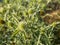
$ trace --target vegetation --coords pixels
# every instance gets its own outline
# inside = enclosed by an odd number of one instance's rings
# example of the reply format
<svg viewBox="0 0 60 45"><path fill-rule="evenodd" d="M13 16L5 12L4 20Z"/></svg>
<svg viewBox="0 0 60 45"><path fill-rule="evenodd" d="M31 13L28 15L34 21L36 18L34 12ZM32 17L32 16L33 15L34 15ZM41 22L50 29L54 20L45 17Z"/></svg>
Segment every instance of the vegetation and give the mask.
<svg viewBox="0 0 60 45"><path fill-rule="evenodd" d="M59 14L60 8L60 0L1 0L0 5L0 45L56 45L60 43L60 12Z"/></svg>

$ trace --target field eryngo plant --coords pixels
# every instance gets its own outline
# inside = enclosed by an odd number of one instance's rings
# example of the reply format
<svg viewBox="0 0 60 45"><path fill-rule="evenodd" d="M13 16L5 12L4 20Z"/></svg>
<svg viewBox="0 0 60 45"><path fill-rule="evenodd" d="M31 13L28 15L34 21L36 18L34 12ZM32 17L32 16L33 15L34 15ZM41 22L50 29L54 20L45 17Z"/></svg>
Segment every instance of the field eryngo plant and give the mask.
<svg viewBox="0 0 60 45"><path fill-rule="evenodd" d="M0 45L55 45L55 39L57 38L54 34L56 33L54 33L57 29L57 31L60 30L60 26L59 25L58 26L59 22L54 22L50 24L47 25L44 21L41 16L43 16L44 13L45 15L45 10L49 9L50 8L46 7L50 2L54 2L50 0L4 0L0 2ZM52 9L51 7L50 9Z"/></svg>

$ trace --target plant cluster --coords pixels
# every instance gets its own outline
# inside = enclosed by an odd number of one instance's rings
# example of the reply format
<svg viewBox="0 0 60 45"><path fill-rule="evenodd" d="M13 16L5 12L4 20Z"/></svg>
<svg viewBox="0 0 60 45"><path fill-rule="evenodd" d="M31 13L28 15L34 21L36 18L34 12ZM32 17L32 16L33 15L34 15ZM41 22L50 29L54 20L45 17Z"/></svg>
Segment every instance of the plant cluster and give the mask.
<svg viewBox="0 0 60 45"><path fill-rule="evenodd" d="M60 22L54 22L50 24L46 24L42 18L43 15L44 17L46 13L49 9L49 11L53 10L53 7L50 8L47 6L50 2L52 6L54 5L52 5L54 1L52 0L2 0L0 3L0 45L55 45L56 40L55 42L55 40L59 38L60 38L60 37L57 32L60 32L57 30L60 30ZM59 0L56 2L60 3L60 1Z"/></svg>

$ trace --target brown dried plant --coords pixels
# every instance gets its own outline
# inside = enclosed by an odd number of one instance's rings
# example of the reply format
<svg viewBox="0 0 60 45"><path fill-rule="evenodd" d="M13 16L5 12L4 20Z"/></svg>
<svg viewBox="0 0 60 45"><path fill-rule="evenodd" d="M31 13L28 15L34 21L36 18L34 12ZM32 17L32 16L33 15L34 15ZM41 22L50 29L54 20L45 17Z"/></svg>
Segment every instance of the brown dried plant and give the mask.
<svg viewBox="0 0 60 45"><path fill-rule="evenodd" d="M60 10L55 10L57 11L52 11L51 13L47 13L44 17L43 15L43 21L44 19L45 23L50 24L57 21L60 21Z"/></svg>

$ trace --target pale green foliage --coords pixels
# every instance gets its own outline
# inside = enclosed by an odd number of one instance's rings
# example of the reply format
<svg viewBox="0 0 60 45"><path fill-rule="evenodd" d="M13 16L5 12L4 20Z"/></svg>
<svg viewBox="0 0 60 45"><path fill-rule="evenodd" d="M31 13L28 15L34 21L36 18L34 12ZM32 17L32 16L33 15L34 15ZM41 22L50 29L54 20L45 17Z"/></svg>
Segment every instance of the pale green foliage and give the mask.
<svg viewBox="0 0 60 45"><path fill-rule="evenodd" d="M45 9L47 4L52 1L50 0L3 0L1 4L0 5L1 5L0 8L0 17L6 22L2 25L0 25L0 45L52 45L55 43L53 42L52 42L54 38L54 35L53 30L56 24L55 25L56 22L53 23L49 25L46 25L44 21L41 19L40 14L41 13L37 13L41 10L45 11L43 10Z"/></svg>

